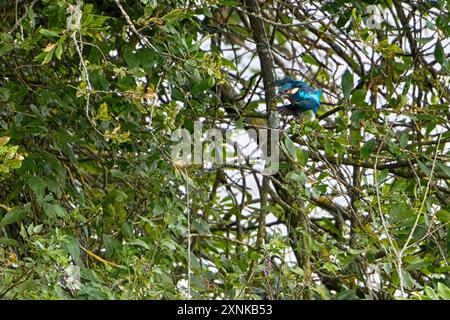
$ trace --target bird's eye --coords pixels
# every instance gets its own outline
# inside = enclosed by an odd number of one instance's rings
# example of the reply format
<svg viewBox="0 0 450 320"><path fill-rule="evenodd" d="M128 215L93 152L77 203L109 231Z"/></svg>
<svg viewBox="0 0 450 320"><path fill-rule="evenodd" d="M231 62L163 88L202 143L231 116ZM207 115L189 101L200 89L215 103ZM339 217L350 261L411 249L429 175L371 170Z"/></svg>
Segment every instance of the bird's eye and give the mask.
<svg viewBox="0 0 450 320"><path fill-rule="evenodd" d="M289 90L288 89L288 93L293 94L297 93L299 90L299 88L297 87L295 87L293 88Z"/></svg>

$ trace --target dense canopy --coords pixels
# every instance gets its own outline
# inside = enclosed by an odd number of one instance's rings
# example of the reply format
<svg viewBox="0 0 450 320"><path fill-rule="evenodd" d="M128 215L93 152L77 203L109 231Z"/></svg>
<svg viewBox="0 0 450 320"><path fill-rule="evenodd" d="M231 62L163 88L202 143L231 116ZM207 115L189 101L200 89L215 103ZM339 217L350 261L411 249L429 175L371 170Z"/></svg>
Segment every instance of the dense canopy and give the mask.
<svg viewBox="0 0 450 320"><path fill-rule="evenodd" d="M308 1L208 0L0 0L0 299L323 299L450 299L450 159L450 40L449 1L351 0ZM200 120L202 132L273 132L279 136L268 144L280 153L273 172L265 174L247 158L239 162L188 162L189 158L172 159L177 128L194 135ZM285 102L275 97L275 81L288 76L323 90L317 116L308 111L294 117L280 116L275 108ZM222 149L225 156L259 141L242 134ZM200 147L216 156L223 153L209 149L206 134Z"/></svg>

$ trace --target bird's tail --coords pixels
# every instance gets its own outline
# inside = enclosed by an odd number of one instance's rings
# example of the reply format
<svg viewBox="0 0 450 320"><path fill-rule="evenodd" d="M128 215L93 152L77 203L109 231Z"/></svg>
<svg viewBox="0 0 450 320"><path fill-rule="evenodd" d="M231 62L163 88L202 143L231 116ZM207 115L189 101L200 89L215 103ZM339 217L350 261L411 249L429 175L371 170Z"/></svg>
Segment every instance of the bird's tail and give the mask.
<svg viewBox="0 0 450 320"><path fill-rule="evenodd" d="M294 116L298 115L298 113L294 107L293 104L287 104L289 105L284 105L277 107L278 112L283 116Z"/></svg>

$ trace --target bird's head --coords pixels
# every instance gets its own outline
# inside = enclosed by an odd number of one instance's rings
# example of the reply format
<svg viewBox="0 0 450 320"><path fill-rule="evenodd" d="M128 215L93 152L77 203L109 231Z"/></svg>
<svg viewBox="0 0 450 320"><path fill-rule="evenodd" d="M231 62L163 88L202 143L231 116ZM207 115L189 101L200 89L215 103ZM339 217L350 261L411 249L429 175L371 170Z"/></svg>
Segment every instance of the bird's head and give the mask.
<svg viewBox="0 0 450 320"><path fill-rule="evenodd" d="M282 96L290 96L295 95L298 91L302 89L303 86L307 86L308 85L304 82L295 80L289 77L287 77L280 80L275 81L274 85L279 87L277 94L275 95L273 99L275 99Z"/></svg>

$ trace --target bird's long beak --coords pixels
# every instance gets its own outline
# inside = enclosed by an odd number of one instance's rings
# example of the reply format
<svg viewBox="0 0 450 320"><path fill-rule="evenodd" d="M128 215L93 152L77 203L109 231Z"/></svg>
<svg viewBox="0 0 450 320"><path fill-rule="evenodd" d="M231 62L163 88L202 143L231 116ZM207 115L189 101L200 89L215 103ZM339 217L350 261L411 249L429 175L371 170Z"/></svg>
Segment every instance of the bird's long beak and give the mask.
<svg viewBox="0 0 450 320"><path fill-rule="evenodd" d="M284 92L282 92L277 94L271 99L274 100L287 94Z"/></svg>

